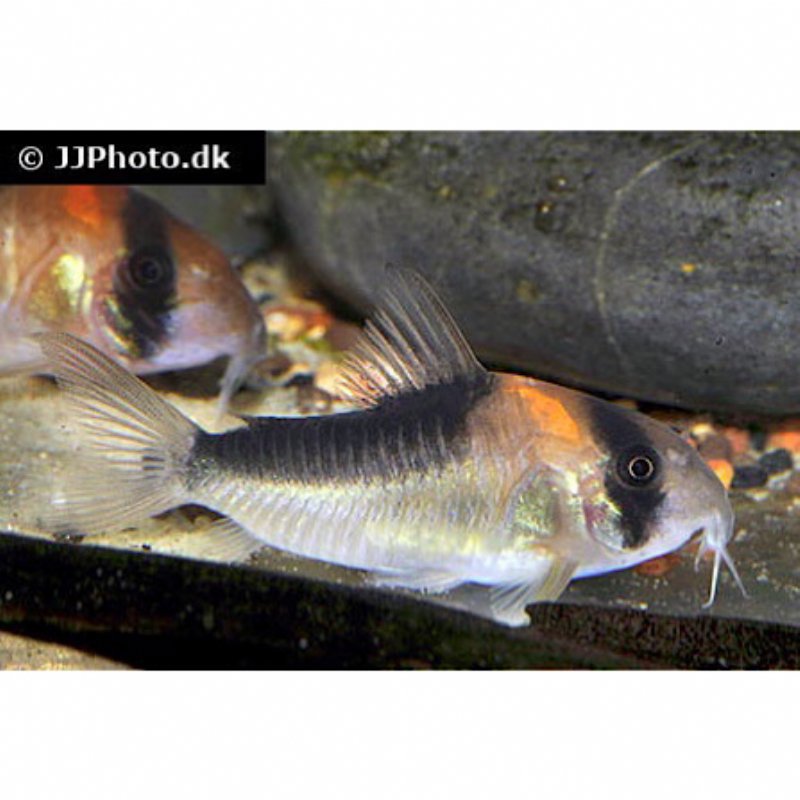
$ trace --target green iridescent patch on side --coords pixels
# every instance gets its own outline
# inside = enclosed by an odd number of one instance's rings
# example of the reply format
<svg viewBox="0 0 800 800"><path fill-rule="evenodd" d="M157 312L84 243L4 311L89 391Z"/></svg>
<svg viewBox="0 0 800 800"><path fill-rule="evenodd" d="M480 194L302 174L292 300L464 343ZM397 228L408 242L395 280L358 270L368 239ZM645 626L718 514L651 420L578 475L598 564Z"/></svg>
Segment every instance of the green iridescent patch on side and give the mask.
<svg viewBox="0 0 800 800"><path fill-rule="evenodd" d="M88 295L86 288L88 280L85 263L82 257L69 253L63 253L39 279L34 286L29 301L29 311L31 315L44 322L51 323L62 323L75 316L83 310L83 300Z"/></svg>
<svg viewBox="0 0 800 800"><path fill-rule="evenodd" d="M524 536L532 536L537 539L542 538L548 538L554 534L558 521L560 504L558 487L543 475L539 474L535 476L520 493L513 512L512 523L515 533Z"/></svg>
<svg viewBox="0 0 800 800"><path fill-rule="evenodd" d="M84 260L79 256L64 253L57 262L52 271L54 280L66 299L72 311L76 311L80 308L82 292L86 282L86 270Z"/></svg>

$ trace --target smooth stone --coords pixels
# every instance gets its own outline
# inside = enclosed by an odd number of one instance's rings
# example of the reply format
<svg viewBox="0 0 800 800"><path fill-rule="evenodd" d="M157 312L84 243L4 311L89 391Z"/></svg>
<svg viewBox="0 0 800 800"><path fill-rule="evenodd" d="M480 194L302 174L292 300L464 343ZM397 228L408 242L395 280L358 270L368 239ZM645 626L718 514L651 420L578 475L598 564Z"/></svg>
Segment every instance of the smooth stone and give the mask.
<svg viewBox="0 0 800 800"><path fill-rule="evenodd" d="M775 475L791 471L794 466L793 458L790 452L784 448L780 448L766 453L759 458L759 463L766 471L770 475Z"/></svg>
<svg viewBox="0 0 800 800"><path fill-rule="evenodd" d="M731 484L731 489L744 489L759 488L765 486L769 478L769 471L761 464L755 464L751 465L744 465L735 467L733 478Z"/></svg>
<svg viewBox="0 0 800 800"><path fill-rule="evenodd" d="M484 361L577 386L690 408L780 414L800 412L800 376L796 355L800 321L800 135L789 133L672 133L304 133L272 135L268 160L279 211L297 248L328 287L365 312L381 287L387 262L419 269L438 288Z"/></svg>

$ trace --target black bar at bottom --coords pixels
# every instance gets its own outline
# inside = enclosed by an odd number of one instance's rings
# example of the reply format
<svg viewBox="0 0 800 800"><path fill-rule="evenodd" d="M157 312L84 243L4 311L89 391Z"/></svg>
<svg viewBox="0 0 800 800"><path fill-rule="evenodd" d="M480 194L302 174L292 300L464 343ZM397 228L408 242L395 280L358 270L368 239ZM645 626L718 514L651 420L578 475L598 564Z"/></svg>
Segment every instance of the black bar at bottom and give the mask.
<svg viewBox="0 0 800 800"><path fill-rule="evenodd" d="M82 648L138 667L185 668L527 668L657 667L662 668L800 668L800 631L789 627L704 616L690 619L559 604L536 606L530 628L510 629L405 596L326 583L249 568L89 546L58 543L0 533L0 628Z"/></svg>

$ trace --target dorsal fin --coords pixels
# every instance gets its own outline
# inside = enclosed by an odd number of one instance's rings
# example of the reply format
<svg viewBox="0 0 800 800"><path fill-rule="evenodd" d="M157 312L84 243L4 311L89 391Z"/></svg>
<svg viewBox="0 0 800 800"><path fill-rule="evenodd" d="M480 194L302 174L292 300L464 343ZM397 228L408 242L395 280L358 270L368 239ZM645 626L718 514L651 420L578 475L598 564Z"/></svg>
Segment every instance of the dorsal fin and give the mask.
<svg viewBox="0 0 800 800"><path fill-rule="evenodd" d="M339 385L347 399L363 407L376 405L384 397L419 391L428 386L451 383L457 380L482 380L487 374L476 358L454 320L429 284L415 271L388 266L387 271L387 284L358 342L346 357L340 374Z"/></svg>

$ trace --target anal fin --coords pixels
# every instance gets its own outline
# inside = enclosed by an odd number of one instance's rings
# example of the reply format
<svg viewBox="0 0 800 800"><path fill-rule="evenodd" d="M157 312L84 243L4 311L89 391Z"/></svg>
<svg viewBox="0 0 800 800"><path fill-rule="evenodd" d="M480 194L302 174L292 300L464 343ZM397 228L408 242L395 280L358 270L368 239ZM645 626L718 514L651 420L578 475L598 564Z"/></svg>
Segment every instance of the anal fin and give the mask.
<svg viewBox="0 0 800 800"><path fill-rule="evenodd" d="M186 550L188 555L220 561L231 562L245 562L252 554L265 547L265 543L256 538L243 527L233 520L228 518L222 518L211 523L205 530L192 534Z"/></svg>
<svg viewBox="0 0 800 800"><path fill-rule="evenodd" d="M407 570L374 574L369 576L369 582L376 587L391 588L403 588L423 592L427 594L441 594L450 590L463 583L464 577L444 571L428 570Z"/></svg>

